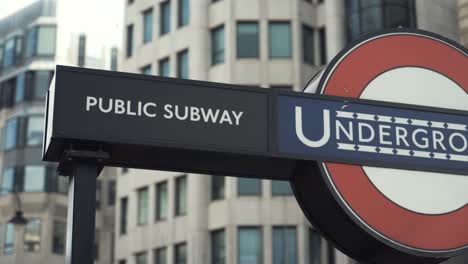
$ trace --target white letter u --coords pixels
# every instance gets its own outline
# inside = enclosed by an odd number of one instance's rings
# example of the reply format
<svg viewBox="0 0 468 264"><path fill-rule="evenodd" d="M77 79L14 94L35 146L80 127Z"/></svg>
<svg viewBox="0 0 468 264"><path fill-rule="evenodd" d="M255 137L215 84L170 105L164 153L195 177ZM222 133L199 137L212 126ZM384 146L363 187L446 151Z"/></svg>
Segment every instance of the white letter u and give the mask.
<svg viewBox="0 0 468 264"><path fill-rule="evenodd" d="M312 148L316 148L324 146L328 141L330 137L330 114L329 110L323 110L323 135L321 139L317 141L309 140L311 139L306 138L303 132L302 119L302 107L296 106L295 108L296 134L300 141L307 146Z"/></svg>

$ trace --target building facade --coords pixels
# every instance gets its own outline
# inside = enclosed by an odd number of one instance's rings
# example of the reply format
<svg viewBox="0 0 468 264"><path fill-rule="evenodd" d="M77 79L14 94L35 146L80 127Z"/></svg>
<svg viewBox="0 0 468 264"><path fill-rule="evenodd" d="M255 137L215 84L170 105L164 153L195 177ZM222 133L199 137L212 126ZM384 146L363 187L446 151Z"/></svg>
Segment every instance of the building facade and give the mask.
<svg viewBox="0 0 468 264"><path fill-rule="evenodd" d="M0 21L0 125L2 133L2 141L0 155L1 172L0 207L0 264L19 263L65 263L65 254L68 178L56 175L56 165L47 163L41 161L45 98L56 64L73 65L106 69L116 66L118 56L110 43L94 41L93 36L88 34L86 28L74 28L69 21L73 18L69 7L54 0L39 0ZM97 203L95 257L97 263L112 263L113 249L113 233L115 190L115 174L113 169L106 169L100 179L97 191ZM17 210L21 210L27 220L26 225L15 225L9 222ZM98 48L93 52L93 46Z"/></svg>
<svg viewBox="0 0 468 264"><path fill-rule="evenodd" d="M466 0L458 0L458 13L460 32L460 43L466 47L468 47L468 1Z"/></svg>
<svg viewBox="0 0 468 264"><path fill-rule="evenodd" d="M365 34L386 28L407 27L429 30L457 40L458 34L456 1L432 0L398 1L332 0L126 0L122 63L122 71L173 77L301 91L314 74L350 42ZM179 264L200 264L205 263L226 264L312 264L355 263L323 240L305 218L294 198L289 183L263 180L131 169L121 169L117 181L117 198L115 240L115 259L118 264L174 263Z"/></svg>

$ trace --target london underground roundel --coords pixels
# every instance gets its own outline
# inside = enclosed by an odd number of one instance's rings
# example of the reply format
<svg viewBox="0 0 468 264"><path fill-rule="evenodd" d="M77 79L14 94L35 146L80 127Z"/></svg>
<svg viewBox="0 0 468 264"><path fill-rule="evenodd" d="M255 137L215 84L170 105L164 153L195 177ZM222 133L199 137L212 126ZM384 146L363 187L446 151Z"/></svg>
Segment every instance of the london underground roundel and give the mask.
<svg viewBox="0 0 468 264"><path fill-rule="evenodd" d="M451 257L467 252L468 244L468 176L451 174L323 162L299 165L298 174L313 174L321 180L314 180L304 175L293 180L300 205L318 214L307 216L320 230L342 250L357 259L379 263L437 263ZM341 52L324 70L314 85L309 85L304 92L326 95L448 109L468 111L468 65L467 50L459 45L438 35L418 30L396 30L366 37ZM314 185L314 193L301 192L299 186ZM334 202L322 202L332 197ZM317 190L323 186L327 191ZM325 214L328 221L321 220Z"/></svg>

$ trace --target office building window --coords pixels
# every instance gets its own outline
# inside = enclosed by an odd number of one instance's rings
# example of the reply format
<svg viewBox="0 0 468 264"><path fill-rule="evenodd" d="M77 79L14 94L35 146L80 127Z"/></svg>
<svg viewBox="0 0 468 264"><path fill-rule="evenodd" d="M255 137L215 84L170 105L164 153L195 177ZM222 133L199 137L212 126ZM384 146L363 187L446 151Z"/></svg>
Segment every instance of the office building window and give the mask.
<svg viewBox="0 0 468 264"><path fill-rule="evenodd" d="M45 190L45 188L46 170L44 166L26 166L24 170L24 191L27 192L40 192Z"/></svg>
<svg viewBox="0 0 468 264"><path fill-rule="evenodd" d="M304 25L302 27L302 40L303 48L302 46L303 52L303 61L306 63L310 64L314 64L314 54L315 50L314 37L314 31L311 27Z"/></svg>
<svg viewBox="0 0 468 264"><path fill-rule="evenodd" d="M223 228L222 230L218 230L211 232L211 264L225 264L226 262L225 238L225 232Z"/></svg>
<svg viewBox="0 0 468 264"><path fill-rule="evenodd" d="M38 56L51 56L55 55L56 30L56 26L39 26L38 28L37 45L36 51Z"/></svg>
<svg viewBox="0 0 468 264"><path fill-rule="evenodd" d="M51 78L51 72L49 71L35 71L33 74L34 99L44 99L48 90L50 84Z"/></svg>
<svg viewBox="0 0 468 264"><path fill-rule="evenodd" d="M56 174L55 174L54 178L55 176L57 179L57 191L60 193L68 194L69 184L69 178L67 177L63 177ZM55 173L55 170L54 171Z"/></svg>
<svg viewBox="0 0 468 264"><path fill-rule="evenodd" d="M8 168L3 171L2 180L2 184L1 188L0 193L4 194L13 192L15 188L15 169L13 168Z"/></svg>
<svg viewBox="0 0 468 264"><path fill-rule="evenodd" d="M140 70L142 74L149 75L153 74L152 73L152 69L151 65L146 65L148 66L145 66Z"/></svg>
<svg viewBox="0 0 468 264"><path fill-rule="evenodd" d="M160 6L160 13L161 11L160 20L160 35L163 35L169 33L171 29L171 5L170 0L168 0L166 1L161 3Z"/></svg>
<svg viewBox="0 0 468 264"><path fill-rule="evenodd" d="M120 222L119 220L120 234L122 235L127 233L127 222L128 198L126 197L120 199Z"/></svg>
<svg viewBox="0 0 468 264"><path fill-rule="evenodd" d="M189 54L188 49L187 49L177 53L177 76L178 78L187 79L189 78Z"/></svg>
<svg viewBox="0 0 468 264"><path fill-rule="evenodd" d="M38 146L42 144L43 135L43 131L44 117L42 116L29 116L28 119L27 128L26 141L28 146Z"/></svg>
<svg viewBox="0 0 468 264"><path fill-rule="evenodd" d="M15 63L15 39L16 38L12 37L5 42L4 50L4 54L3 67L5 68L13 66Z"/></svg>
<svg viewBox="0 0 468 264"><path fill-rule="evenodd" d="M272 259L273 257L273 264L293 264L297 263L297 242L296 227L273 227L273 248L272 250L273 254Z"/></svg>
<svg viewBox="0 0 468 264"><path fill-rule="evenodd" d="M138 225L146 225L148 222L148 187L144 187L144 188L139 189L137 193L137 221Z"/></svg>
<svg viewBox="0 0 468 264"><path fill-rule="evenodd" d="M310 228L309 229L309 252L310 264L320 264L321 262L321 238L319 234L314 230Z"/></svg>
<svg viewBox="0 0 468 264"><path fill-rule="evenodd" d="M166 248L159 248L154 250L154 264L167 264L167 252Z"/></svg>
<svg viewBox="0 0 468 264"><path fill-rule="evenodd" d="M5 225L4 242L3 247L3 251L5 255L9 255L13 254L14 250L15 231L14 226L12 223L8 223Z"/></svg>
<svg viewBox="0 0 468 264"><path fill-rule="evenodd" d="M212 44L211 51L212 63L213 65L217 64L224 63L225 57L225 42L224 25L218 27L211 30L211 46Z"/></svg>
<svg viewBox="0 0 468 264"><path fill-rule="evenodd" d="M320 59L320 63L321 65L325 65L327 63L327 59L326 36L326 29L323 27L319 29L319 43Z"/></svg>
<svg viewBox="0 0 468 264"><path fill-rule="evenodd" d="M26 252L39 252L40 248L41 236L41 220L39 219L28 219L28 222L25 228L24 235L24 248Z"/></svg>
<svg viewBox="0 0 468 264"><path fill-rule="evenodd" d="M169 57L168 57L159 61L159 76L168 77L170 77L170 61Z"/></svg>
<svg viewBox="0 0 468 264"><path fill-rule="evenodd" d="M35 49L37 41L37 27L32 27L27 31L26 40L26 57L29 58L34 56L36 52L35 53Z"/></svg>
<svg viewBox="0 0 468 264"><path fill-rule="evenodd" d="M176 216L185 215L187 212L187 176L182 176L177 178L176 179L176 189L175 193L176 197L175 196L176 208L176 213L175 211Z"/></svg>
<svg viewBox="0 0 468 264"><path fill-rule="evenodd" d="M376 0L372 1L356 0L346 1L346 9L348 40L349 41L355 40L365 34L375 32L387 28L397 28L401 27L406 28L412 28L416 27L415 4L414 0Z"/></svg>
<svg viewBox="0 0 468 264"><path fill-rule="evenodd" d="M7 150L14 149L17 145L18 137L17 139L18 123L18 119L16 118L12 118L7 121L6 125L5 134L4 145L4 149Z"/></svg>
<svg viewBox="0 0 468 264"><path fill-rule="evenodd" d="M263 264L262 255L262 248L263 250L262 241L262 233L260 227L240 227L238 230L238 264Z"/></svg>
<svg viewBox="0 0 468 264"><path fill-rule="evenodd" d="M151 8L143 12L143 42L144 44L152 41L153 33L153 9Z"/></svg>
<svg viewBox="0 0 468 264"><path fill-rule="evenodd" d="M127 25L126 32L126 56L127 58L132 56L133 54L134 44L133 46L134 41L133 30L133 24L129 24L131 25Z"/></svg>
<svg viewBox="0 0 468 264"><path fill-rule="evenodd" d="M114 206L115 202L116 194L116 181L114 180L110 180L108 183L108 195L107 200L108 206Z"/></svg>
<svg viewBox="0 0 468 264"><path fill-rule="evenodd" d="M168 203L167 182L161 182L156 185L156 203L155 201L156 207L156 220L159 221L167 219Z"/></svg>
<svg viewBox="0 0 468 264"><path fill-rule="evenodd" d="M277 181L273 180L271 181L272 191L272 195L275 196L280 196L293 195L292 189L289 182L287 181Z"/></svg>
<svg viewBox="0 0 468 264"><path fill-rule="evenodd" d="M289 22L269 22L269 54L270 58L291 58L291 27Z"/></svg>
<svg viewBox="0 0 468 264"><path fill-rule="evenodd" d="M147 253L145 252L141 252L136 254L135 255L135 264L148 264L148 260Z"/></svg>
<svg viewBox="0 0 468 264"><path fill-rule="evenodd" d="M79 37L78 57L78 66L82 67L85 66L86 58L86 35L82 34Z"/></svg>
<svg viewBox="0 0 468 264"><path fill-rule="evenodd" d="M97 181L96 184L96 208L98 211L101 207L101 193L102 183L101 181Z"/></svg>
<svg viewBox="0 0 468 264"><path fill-rule="evenodd" d="M117 71L118 65L118 52L117 48L113 47L111 50L111 61L110 65L111 71Z"/></svg>
<svg viewBox="0 0 468 264"><path fill-rule="evenodd" d="M261 185L262 181L260 179L246 178L238 178L237 181L237 191L239 196L252 196L261 195Z"/></svg>
<svg viewBox="0 0 468 264"><path fill-rule="evenodd" d="M53 225L53 229L52 248L52 252L56 254L63 255L65 252L66 231L66 222L64 221L54 220Z"/></svg>
<svg viewBox="0 0 468 264"><path fill-rule="evenodd" d="M181 27L186 25L189 24L190 16L190 0L178 0L178 26Z"/></svg>
<svg viewBox="0 0 468 264"><path fill-rule="evenodd" d="M66 231L66 222L64 221L55 220L53 224L53 234L52 247L52 251L53 253L63 255L65 252Z"/></svg>
<svg viewBox="0 0 468 264"><path fill-rule="evenodd" d="M225 198L225 177L221 176L212 176L211 179L211 199L214 200L220 200Z"/></svg>
<svg viewBox="0 0 468 264"><path fill-rule="evenodd" d="M16 79L15 98L15 103L19 103L23 101L24 101L25 97L26 86L25 75L27 75L23 72L19 74L18 75Z"/></svg>
<svg viewBox="0 0 468 264"><path fill-rule="evenodd" d="M3 67L4 51L4 44L2 43L0 43L0 71L1 71Z"/></svg>
<svg viewBox="0 0 468 264"><path fill-rule="evenodd" d="M259 58L259 28L257 22L237 22L237 58Z"/></svg>
<svg viewBox="0 0 468 264"><path fill-rule="evenodd" d="M187 264L187 245L186 243L182 243L177 245L176 244L174 253L175 255L174 260L174 264Z"/></svg>

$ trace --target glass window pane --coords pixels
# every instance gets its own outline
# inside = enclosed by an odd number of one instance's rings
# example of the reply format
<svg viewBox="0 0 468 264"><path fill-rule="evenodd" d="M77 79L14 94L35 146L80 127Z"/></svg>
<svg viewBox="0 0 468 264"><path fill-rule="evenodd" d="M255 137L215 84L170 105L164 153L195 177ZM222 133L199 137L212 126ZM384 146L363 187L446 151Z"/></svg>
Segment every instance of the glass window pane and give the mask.
<svg viewBox="0 0 468 264"><path fill-rule="evenodd" d="M159 61L159 76L168 77L170 77L170 62L169 58L166 58Z"/></svg>
<svg viewBox="0 0 468 264"><path fill-rule="evenodd" d="M188 79L189 77L189 57L188 50L186 50L179 52L177 55L177 77L179 78Z"/></svg>
<svg viewBox="0 0 468 264"><path fill-rule="evenodd" d="M116 190L116 181L114 180L110 180L108 183L108 198L107 196L108 204L109 206L113 206L115 204Z"/></svg>
<svg viewBox="0 0 468 264"><path fill-rule="evenodd" d="M35 192L44 191L45 189L45 167L43 166L26 166L24 172L24 191L27 192Z"/></svg>
<svg viewBox="0 0 468 264"><path fill-rule="evenodd" d="M15 118L14 118L7 121L5 133L5 150L9 150L15 148L17 144L17 138L18 124L18 120Z"/></svg>
<svg viewBox="0 0 468 264"><path fill-rule="evenodd" d="M143 14L143 43L147 43L151 41L152 40L153 28L153 9L152 9L145 11Z"/></svg>
<svg viewBox="0 0 468 264"><path fill-rule="evenodd" d="M15 173L15 169L13 168L7 168L9 169L5 169L2 176L2 183L0 193L4 194L6 193L10 193L14 191L14 185Z"/></svg>
<svg viewBox="0 0 468 264"><path fill-rule="evenodd" d="M175 197L176 205L176 216L185 215L187 212L187 177L185 176L181 176L183 177L178 177L176 180L176 199Z"/></svg>
<svg viewBox="0 0 468 264"><path fill-rule="evenodd" d="M0 71L3 67L4 51L4 44L2 43L0 43Z"/></svg>
<svg viewBox="0 0 468 264"><path fill-rule="evenodd" d="M41 232L41 220L39 219L28 219L28 222L25 228L24 235L24 248L26 252L37 252L40 250Z"/></svg>
<svg viewBox="0 0 468 264"><path fill-rule="evenodd" d="M160 21L160 35L163 35L170 32L171 28L171 10L170 1L165 1L167 2L161 3L161 9L160 7L161 12Z"/></svg>
<svg viewBox="0 0 468 264"><path fill-rule="evenodd" d="M269 46L270 58L287 58L291 57L291 32L290 23L275 23L269 23Z"/></svg>
<svg viewBox="0 0 468 264"><path fill-rule="evenodd" d="M384 25L383 24L383 19L382 6L377 6L373 7L362 9L361 14L362 18L361 22L362 26L362 34L372 33L377 31L381 29L383 29Z"/></svg>
<svg viewBox="0 0 468 264"><path fill-rule="evenodd" d="M9 255L13 254L14 250L15 231L14 226L12 223L7 223L5 226L4 241L3 250L5 255Z"/></svg>
<svg viewBox="0 0 468 264"><path fill-rule="evenodd" d="M246 178L238 178L238 195L243 196L260 195L261 193L261 181L260 179Z"/></svg>
<svg viewBox="0 0 468 264"><path fill-rule="evenodd" d="M224 30L224 26L222 26L212 30L212 37L211 41L212 45L212 65L216 64L223 63L225 58L225 41Z"/></svg>
<svg viewBox="0 0 468 264"><path fill-rule="evenodd" d="M139 253L135 255L135 263L138 264L147 264L147 253L145 252L141 252L143 253Z"/></svg>
<svg viewBox="0 0 468 264"><path fill-rule="evenodd" d="M56 28L52 26L40 26L38 30L37 52L37 55L42 56L53 56L55 53L56 32Z"/></svg>
<svg viewBox="0 0 468 264"><path fill-rule="evenodd" d="M148 65L146 66L141 69L141 73L146 75L150 75L152 74L152 70L151 65Z"/></svg>
<svg viewBox="0 0 468 264"><path fill-rule="evenodd" d="M309 252L310 264L320 264L321 262L321 238L319 234L314 230L313 229L309 229Z"/></svg>
<svg viewBox="0 0 468 264"><path fill-rule="evenodd" d="M175 264L186 264L187 262L187 247L185 243L174 246L176 247L175 248Z"/></svg>
<svg viewBox="0 0 468 264"><path fill-rule="evenodd" d="M271 181L272 187L272 194L273 196L286 195L293 195L292 189L289 182L287 181L273 181L275 180Z"/></svg>
<svg viewBox="0 0 468 264"><path fill-rule="evenodd" d="M31 116L28 118L27 131L27 145L30 146L37 146L42 144L43 134L44 121L44 117L42 116Z"/></svg>
<svg viewBox="0 0 468 264"><path fill-rule="evenodd" d="M153 264L167 264L166 248L159 248L155 250L155 263Z"/></svg>
<svg viewBox="0 0 468 264"><path fill-rule="evenodd" d="M219 176L212 176L211 187L211 199L214 200L224 199L225 195L225 177Z"/></svg>
<svg viewBox="0 0 468 264"><path fill-rule="evenodd" d="M390 5L385 7L385 28L395 28L402 27L407 28L411 26L410 23L410 14L409 9L401 6L392 6Z"/></svg>
<svg viewBox="0 0 468 264"><path fill-rule="evenodd" d="M126 29L126 57L131 57L133 54L133 41L134 43L133 36L133 24L129 25L128 25Z"/></svg>
<svg viewBox="0 0 468 264"><path fill-rule="evenodd" d="M27 33L26 46L26 57L29 58L35 55L36 55L37 38L37 34L38 32L37 27L32 27L34 28L29 29Z"/></svg>
<svg viewBox="0 0 468 264"><path fill-rule="evenodd" d="M147 224L148 220L148 188L146 187L144 188L139 190L138 193L138 220L137 218L138 225L143 225Z"/></svg>
<svg viewBox="0 0 468 264"><path fill-rule="evenodd" d="M168 205L167 182L163 182L156 185L156 220L162 220L167 219L167 211L168 211L167 207Z"/></svg>
<svg viewBox="0 0 468 264"><path fill-rule="evenodd" d="M223 230L216 230L218 231L213 231L211 234L211 263L214 264L224 264L226 263L225 256L226 253L225 248L225 231Z"/></svg>
<svg viewBox="0 0 468 264"><path fill-rule="evenodd" d="M273 227L273 264L297 264L297 256L296 233L296 227Z"/></svg>
<svg viewBox="0 0 468 264"><path fill-rule="evenodd" d="M127 228L127 216L128 198L126 197L120 199L120 221L119 225L120 229L120 234L126 234Z"/></svg>
<svg viewBox="0 0 468 264"><path fill-rule="evenodd" d="M240 22L237 26L237 58L259 58L259 36L258 23L254 22Z"/></svg>
<svg viewBox="0 0 468 264"><path fill-rule="evenodd" d="M246 228L239 228L238 233L238 264L262 264L262 246L261 229L257 227L250 227Z"/></svg>
<svg viewBox="0 0 468 264"><path fill-rule="evenodd" d="M4 49L5 51L3 65L5 68L8 67L13 66L15 61L15 38L11 38L6 41Z"/></svg>
<svg viewBox="0 0 468 264"><path fill-rule="evenodd" d="M16 82L15 97L15 103L19 103L23 101L24 101L25 95L25 73L23 72L17 76Z"/></svg>
<svg viewBox="0 0 468 264"><path fill-rule="evenodd" d="M327 54L326 33L326 29L324 28L320 28L319 31L319 41L320 59L320 63L321 65L325 65L327 62Z"/></svg>
<svg viewBox="0 0 468 264"><path fill-rule="evenodd" d="M37 99L44 99L48 90L50 83L50 72L48 71L35 71L34 74L33 87L34 85L34 98Z"/></svg>
<svg viewBox="0 0 468 264"><path fill-rule="evenodd" d="M178 3L178 26L180 27L188 24L189 22L190 17L190 13L189 0L179 0Z"/></svg>
<svg viewBox="0 0 468 264"><path fill-rule="evenodd" d="M307 26L303 25L302 29L303 31L303 60L305 63L314 64L315 43L314 42L314 32L312 28Z"/></svg>

